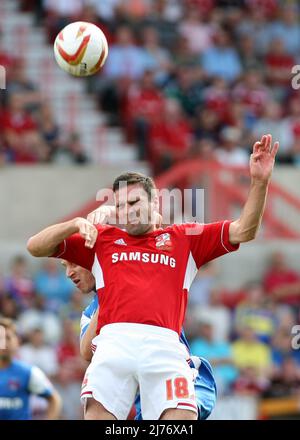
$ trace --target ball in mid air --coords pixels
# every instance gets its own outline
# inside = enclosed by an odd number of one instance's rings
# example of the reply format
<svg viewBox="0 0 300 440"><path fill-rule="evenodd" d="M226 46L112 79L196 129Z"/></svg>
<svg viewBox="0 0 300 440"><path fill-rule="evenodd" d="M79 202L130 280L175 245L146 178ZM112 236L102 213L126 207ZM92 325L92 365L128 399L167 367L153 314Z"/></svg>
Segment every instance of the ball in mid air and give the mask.
<svg viewBox="0 0 300 440"><path fill-rule="evenodd" d="M82 22L75 22L68 25L60 31L55 40L54 45L54 50L55 58L59 66L65 71L75 76L82 77L92 75L99 71L104 64L108 54L108 44L105 36L101 29L92 23Z"/></svg>

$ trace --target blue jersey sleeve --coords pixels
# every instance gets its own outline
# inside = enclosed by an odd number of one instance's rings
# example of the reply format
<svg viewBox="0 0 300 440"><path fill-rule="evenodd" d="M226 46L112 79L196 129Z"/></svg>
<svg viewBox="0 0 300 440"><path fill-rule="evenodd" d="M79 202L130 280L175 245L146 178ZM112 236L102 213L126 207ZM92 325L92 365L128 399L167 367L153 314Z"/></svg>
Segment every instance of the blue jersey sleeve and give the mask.
<svg viewBox="0 0 300 440"><path fill-rule="evenodd" d="M93 299L83 312L81 317L80 324L80 339L83 337L90 323L90 322L98 307L98 298L96 294Z"/></svg>

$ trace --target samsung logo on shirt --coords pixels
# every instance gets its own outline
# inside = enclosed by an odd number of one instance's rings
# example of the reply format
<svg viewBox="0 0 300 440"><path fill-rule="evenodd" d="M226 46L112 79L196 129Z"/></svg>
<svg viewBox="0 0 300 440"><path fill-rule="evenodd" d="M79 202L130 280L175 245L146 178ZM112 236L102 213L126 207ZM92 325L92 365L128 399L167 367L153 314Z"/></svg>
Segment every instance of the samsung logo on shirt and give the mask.
<svg viewBox="0 0 300 440"><path fill-rule="evenodd" d="M22 399L18 398L7 398L3 397L1 398L0 399L0 409L4 409L9 410L15 409L13 410L19 409L23 407L23 403Z"/></svg>
<svg viewBox="0 0 300 440"><path fill-rule="evenodd" d="M176 260L168 255L153 253L130 252L129 253L123 252L118 253L112 253L112 263L116 263L120 261L137 261L145 263L160 264L169 266L175 269L176 265Z"/></svg>

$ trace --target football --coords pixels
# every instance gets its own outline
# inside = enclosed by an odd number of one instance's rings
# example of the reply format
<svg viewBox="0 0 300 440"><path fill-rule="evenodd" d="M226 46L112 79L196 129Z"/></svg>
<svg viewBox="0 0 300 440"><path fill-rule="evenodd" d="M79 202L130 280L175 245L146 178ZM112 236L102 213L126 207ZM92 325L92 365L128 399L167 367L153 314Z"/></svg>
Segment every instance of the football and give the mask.
<svg viewBox="0 0 300 440"><path fill-rule="evenodd" d="M60 31L56 37L54 44L54 50L55 58L60 68L69 73L75 76L82 77L93 75L104 65L108 54L108 44L105 36L101 29L92 23L84 22L75 22L68 25Z"/></svg>

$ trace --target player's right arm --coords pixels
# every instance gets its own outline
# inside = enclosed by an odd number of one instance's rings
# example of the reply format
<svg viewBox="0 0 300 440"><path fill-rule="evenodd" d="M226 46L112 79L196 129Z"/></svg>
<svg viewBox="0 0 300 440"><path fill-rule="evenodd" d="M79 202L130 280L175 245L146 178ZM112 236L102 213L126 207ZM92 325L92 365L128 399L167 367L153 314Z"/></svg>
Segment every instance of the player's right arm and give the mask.
<svg viewBox="0 0 300 440"><path fill-rule="evenodd" d="M55 255L59 250L59 245L74 234L78 233L85 241L84 246L92 250L96 242L98 231L95 226L85 219L78 217L66 222L50 226L30 238L27 243L27 249L32 256L37 257L47 257Z"/></svg>

